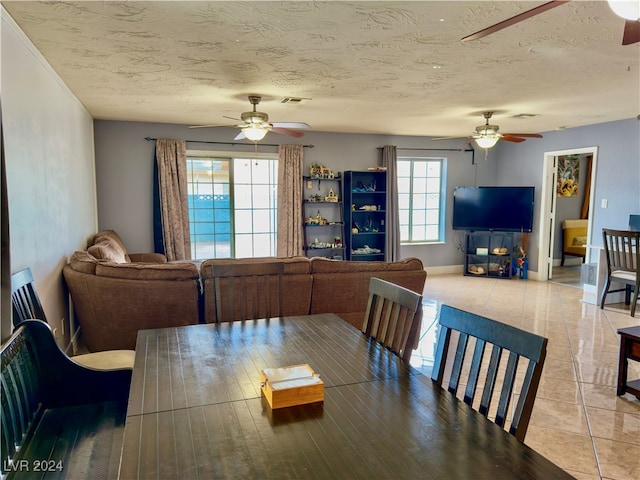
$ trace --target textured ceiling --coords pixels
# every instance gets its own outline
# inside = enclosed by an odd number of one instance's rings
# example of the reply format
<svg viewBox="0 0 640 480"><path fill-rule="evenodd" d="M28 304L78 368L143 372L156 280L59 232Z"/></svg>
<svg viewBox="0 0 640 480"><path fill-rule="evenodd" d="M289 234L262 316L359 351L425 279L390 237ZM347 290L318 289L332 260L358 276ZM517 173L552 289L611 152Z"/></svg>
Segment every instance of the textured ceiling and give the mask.
<svg viewBox="0 0 640 480"><path fill-rule="evenodd" d="M604 1L572 1L480 40L462 43L460 38L543 3L518 1L310 2L197 2L167 1L119 2L104 1L58 2L2 1L3 6L95 118L164 123L234 125L222 116L238 117L250 108L247 94L263 95L259 108L277 122L307 122L315 131L439 136L471 134L476 125L484 123L481 111L496 110L492 123L499 125L501 132L533 133L635 117L640 113L640 44L621 46L624 20L614 15ZM286 96L309 98L301 103L279 103ZM521 113L537 114L532 118L512 118Z"/></svg>

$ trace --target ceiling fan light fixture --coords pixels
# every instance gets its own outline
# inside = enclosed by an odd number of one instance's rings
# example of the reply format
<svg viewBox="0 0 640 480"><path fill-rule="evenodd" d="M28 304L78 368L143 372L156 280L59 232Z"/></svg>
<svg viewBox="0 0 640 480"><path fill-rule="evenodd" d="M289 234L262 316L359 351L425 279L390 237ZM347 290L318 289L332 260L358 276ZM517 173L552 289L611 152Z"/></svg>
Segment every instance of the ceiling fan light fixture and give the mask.
<svg viewBox="0 0 640 480"><path fill-rule="evenodd" d="M267 129L262 128L253 126L249 126L241 129L247 139L256 142L262 140L268 132Z"/></svg>
<svg viewBox="0 0 640 480"><path fill-rule="evenodd" d="M633 21L638 21L640 18L640 1L636 0L608 0L609 5L613 12L617 15L625 19Z"/></svg>
<svg viewBox="0 0 640 480"><path fill-rule="evenodd" d="M499 139L499 136L495 135L497 136L482 136L475 138L474 139L477 145L482 148L487 149L492 148L496 144Z"/></svg>

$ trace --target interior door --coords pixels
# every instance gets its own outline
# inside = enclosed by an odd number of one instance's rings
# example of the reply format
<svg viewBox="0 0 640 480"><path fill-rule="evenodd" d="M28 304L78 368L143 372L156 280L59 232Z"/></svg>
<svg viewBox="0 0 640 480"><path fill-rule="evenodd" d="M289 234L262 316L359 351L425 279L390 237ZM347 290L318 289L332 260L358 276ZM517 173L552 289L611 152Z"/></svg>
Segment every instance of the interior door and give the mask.
<svg viewBox="0 0 640 480"><path fill-rule="evenodd" d="M547 176L548 188L546 189L548 210L548 237L547 248L545 254L547 259L546 264L546 269L542 278L551 279L553 276L553 259L555 232L556 206L556 189L558 170L558 156L553 156L549 158L548 174Z"/></svg>
<svg viewBox="0 0 640 480"><path fill-rule="evenodd" d="M556 223L556 185L558 173L558 157L562 156L587 154L592 156L591 165L591 189L589 203L588 226L587 244L592 244L592 228L596 179L597 147L587 147L583 148L549 152L545 152L543 166L542 189L540 203L540 220L538 270L538 278L542 281L552 279L553 269L553 258ZM588 246L586 262L590 260L590 251Z"/></svg>

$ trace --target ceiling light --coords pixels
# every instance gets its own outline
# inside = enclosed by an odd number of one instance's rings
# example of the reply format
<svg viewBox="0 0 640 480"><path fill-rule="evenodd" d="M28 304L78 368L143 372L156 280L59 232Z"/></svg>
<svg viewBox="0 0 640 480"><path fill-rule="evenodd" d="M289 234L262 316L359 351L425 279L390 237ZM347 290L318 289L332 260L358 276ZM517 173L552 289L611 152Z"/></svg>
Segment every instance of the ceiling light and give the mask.
<svg viewBox="0 0 640 480"><path fill-rule="evenodd" d="M640 18L640 1L636 0L608 0L609 5L615 14L619 16L628 20L634 21L638 21Z"/></svg>
<svg viewBox="0 0 640 480"><path fill-rule="evenodd" d="M251 127L246 127L241 129L247 139L256 142L263 139L267 133L267 130L262 128L250 126Z"/></svg>
<svg viewBox="0 0 640 480"><path fill-rule="evenodd" d="M499 139L499 136L495 135L497 136L482 136L474 139L478 146L482 148L488 149L492 147L496 144Z"/></svg>

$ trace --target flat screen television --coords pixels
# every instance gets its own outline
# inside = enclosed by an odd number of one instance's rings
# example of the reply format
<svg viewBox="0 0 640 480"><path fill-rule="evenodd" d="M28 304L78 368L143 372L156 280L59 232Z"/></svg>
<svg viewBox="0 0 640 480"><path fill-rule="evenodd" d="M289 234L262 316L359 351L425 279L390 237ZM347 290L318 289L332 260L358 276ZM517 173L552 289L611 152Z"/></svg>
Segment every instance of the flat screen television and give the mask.
<svg viewBox="0 0 640 480"><path fill-rule="evenodd" d="M461 186L455 188L453 194L453 230L479 231L532 232L534 207L534 187L520 186L503 186L493 187L485 186L475 187Z"/></svg>

